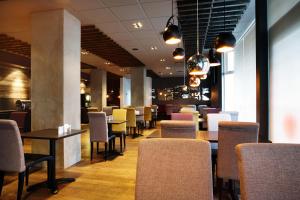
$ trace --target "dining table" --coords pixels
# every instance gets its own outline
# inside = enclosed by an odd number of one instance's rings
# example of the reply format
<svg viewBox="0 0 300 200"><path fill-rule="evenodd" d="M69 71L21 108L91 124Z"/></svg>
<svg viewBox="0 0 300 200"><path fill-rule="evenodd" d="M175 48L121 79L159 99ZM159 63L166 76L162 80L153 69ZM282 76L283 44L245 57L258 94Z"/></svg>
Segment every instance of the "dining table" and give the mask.
<svg viewBox="0 0 300 200"><path fill-rule="evenodd" d="M108 128L108 135L112 135L113 133L112 129L112 125L116 125L125 123L128 121L126 120L116 120L112 118L108 118L107 120ZM109 149L110 153L118 154L119 155L123 155L123 153L122 148L120 152L113 152L112 149L112 143L109 143Z"/></svg>
<svg viewBox="0 0 300 200"><path fill-rule="evenodd" d="M49 188L52 193L54 194L58 193L58 187L56 187L60 184L74 182L76 178L56 178L56 145L57 141L65 138L81 134L87 130L76 130L72 129L66 132L64 132L60 134L58 133L58 129L42 129L44 130L30 131L32 132L21 133L21 138L24 139L29 139L48 140L49 142L49 155L53 157L52 158L50 162L48 162L47 170L47 174L48 176L47 181L46 181L32 185L27 188L27 191L32 191L45 187Z"/></svg>

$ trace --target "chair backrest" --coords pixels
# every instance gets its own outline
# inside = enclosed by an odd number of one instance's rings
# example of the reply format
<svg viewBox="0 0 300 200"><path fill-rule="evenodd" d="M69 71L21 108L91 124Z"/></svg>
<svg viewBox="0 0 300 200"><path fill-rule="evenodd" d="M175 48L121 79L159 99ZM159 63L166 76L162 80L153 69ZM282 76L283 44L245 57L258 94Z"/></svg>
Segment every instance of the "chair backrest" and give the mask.
<svg viewBox="0 0 300 200"><path fill-rule="evenodd" d="M300 175L299 171L300 167L300 144L280 144L262 143L260 144L243 144L237 145L236 150L238 160L239 172L240 176L241 198L243 200L251 200L266 199L279 200L283 199L294 200L299 199L300 195Z"/></svg>
<svg viewBox="0 0 300 200"><path fill-rule="evenodd" d="M229 114L231 117L231 121L238 121L238 118L239 112L235 111L222 111L218 113L222 113Z"/></svg>
<svg viewBox="0 0 300 200"><path fill-rule="evenodd" d="M107 142L108 142L108 127L107 123L106 114L105 112L89 112L88 115L89 119L90 137L90 141Z"/></svg>
<svg viewBox="0 0 300 200"><path fill-rule="evenodd" d="M127 127L136 127L136 118L135 109L133 108L127 108L127 118L126 116L127 122L126 121Z"/></svg>
<svg viewBox="0 0 300 200"><path fill-rule="evenodd" d="M139 144L137 167L137 172L135 192L135 200L155 200L159 199L174 200L182 199L195 200L213 200L212 187L211 154L210 145L207 141L197 140L156 138L157 139L150 139L142 140Z"/></svg>
<svg viewBox="0 0 300 200"><path fill-rule="evenodd" d="M208 131L218 131L218 123L221 121L231 121L231 116L228 114L212 113L214 114L207 114L207 119Z"/></svg>
<svg viewBox="0 0 300 200"><path fill-rule="evenodd" d="M151 121L152 119L152 114L151 107L145 106L144 109L144 120L147 121Z"/></svg>
<svg viewBox="0 0 300 200"><path fill-rule="evenodd" d="M127 110L125 109L113 109L113 113L112 113L114 121L115 120L127 120ZM112 131L119 132L126 132L126 123L121 123L123 124L113 124L112 127Z"/></svg>
<svg viewBox="0 0 300 200"><path fill-rule="evenodd" d="M182 107L180 110L180 112L195 112L196 111L196 107Z"/></svg>
<svg viewBox="0 0 300 200"><path fill-rule="evenodd" d="M10 115L10 119L16 121L17 124L19 129L21 130L19 131L23 131L25 127L27 112L11 112Z"/></svg>
<svg viewBox="0 0 300 200"><path fill-rule="evenodd" d="M112 115L113 109L112 107L104 107L103 106L102 111L106 113L106 116L108 116Z"/></svg>
<svg viewBox="0 0 300 200"><path fill-rule="evenodd" d="M161 128L161 137L166 138L186 138L195 139L196 137L196 126L194 122L193 121L175 120L162 120L160 124Z"/></svg>
<svg viewBox="0 0 300 200"><path fill-rule="evenodd" d="M193 114L191 113L171 113L171 120L182 120L193 121Z"/></svg>
<svg viewBox="0 0 300 200"><path fill-rule="evenodd" d="M0 120L0 171L22 172L25 171L24 151L23 149L22 142L19 130L16 122L12 120Z"/></svg>
<svg viewBox="0 0 300 200"><path fill-rule="evenodd" d="M239 179L238 172L237 160L235 152L235 145L243 143L258 143L259 123L243 122L219 122L218 138L218 142L217 171L217 175L219 178L223 178L237 180Z"/></svg>

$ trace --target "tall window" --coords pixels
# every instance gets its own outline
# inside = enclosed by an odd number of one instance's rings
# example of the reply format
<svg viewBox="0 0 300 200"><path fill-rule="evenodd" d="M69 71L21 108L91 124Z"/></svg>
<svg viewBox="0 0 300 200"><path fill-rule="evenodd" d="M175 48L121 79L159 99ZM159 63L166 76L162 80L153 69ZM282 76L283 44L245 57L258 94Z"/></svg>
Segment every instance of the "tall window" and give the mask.
<svg viewBox="0 0 300 200"><path fill-rule="evenodd" d="M230 51L232 52L225 53L223 56L224 63L223 72L223 110L228 111L236 110L235 109L235 97L234 99L235 94L234 75L234 51Z"/></svg>

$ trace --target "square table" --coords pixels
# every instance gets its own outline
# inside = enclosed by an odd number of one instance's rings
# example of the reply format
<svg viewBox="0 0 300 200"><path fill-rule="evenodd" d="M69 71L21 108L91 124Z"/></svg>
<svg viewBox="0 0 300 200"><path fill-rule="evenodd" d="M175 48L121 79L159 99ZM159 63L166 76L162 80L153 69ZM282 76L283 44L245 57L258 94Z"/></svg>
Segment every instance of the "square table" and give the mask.
<svg viewBox="0 0 300 200"><path fill-rule="evenodd" d="M127 122L127 120L119 120L109 119L107 120L108 128L108 134L111 135L113 134L112 127L113 124L122 124ZM110 151L112 149L111 147L111 143L109 143L109 147ZM121 151L119 154L119 155L123 155L122 148ZM124 137L126 137L125 135Z"/></svg>
<svg viewBox="0 0 300 200"><path fill-rule="evenodd" d="M60 140L61 139L73 136L80 134L86 131L86 130L72 130L68 132L59 135L58 133L58 129L43 129L45 130L41 130L24 133L21 133L21 138L24 139L33 139L48 140L49 142L49 155L53 157L52 161L48 163L48 180L44 182L38 183L29 187L28 187L27 191L32 191L42 187L48 187L54 195L58 192L57 185L59 184L71 182L75 181L75 178L62 178L56 179L56 141Z"/></svg>

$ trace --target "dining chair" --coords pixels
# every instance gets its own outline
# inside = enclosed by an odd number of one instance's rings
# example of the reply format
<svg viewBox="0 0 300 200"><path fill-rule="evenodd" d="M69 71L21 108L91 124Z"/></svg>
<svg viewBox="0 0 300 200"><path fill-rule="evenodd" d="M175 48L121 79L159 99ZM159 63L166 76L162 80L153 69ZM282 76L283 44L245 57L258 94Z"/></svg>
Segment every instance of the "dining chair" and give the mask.
<svg viewBox="0 0 300 200"><path fill-rule="evenodd" d="M210 113L212 114L207 114L207 119L208 131L218 131L218 123L221 121L231 121L231 116L229 114L225 113Z"/></svg>
<svg viewBox="0 0 300 200"><path fill-rule="evenodd" d="M20 131L20 132L24 132L28 130L26 130L26 126L27 116L28 116L27 112L11 112L10 115L10 119L16 121L17 124Z"/></svg>
<svg viewBox="0 0 300 200"><path fill-rule="evenodd" d="M26 174L26 182L28 182L29 169L35 165L44 161L47 161L49 167L49 162L53 161L53 157L48 155L34 154L24 154L24 151L20 134L19 129L16 122L12 120L0 120L0 180L0 196L3 188L4 181L4 177L6 172L14 172L18 173L18 185L17 200L21 200L24 183L24 179Z"/></svg>
<svg viewBox="0 0 300 200"><path fill-rule="evenodd" d="M238 144L235 149L237 157L241 189L241 200L256 200L260 199L269 200L297 200L300 196L300 175L299 171L300 167L300 144L291 144L269 143L262 143L258 144Z"/></svg>
<svg viewBox="0 0 300 200"><path fill-rule="evenodd" d="M128 129L128 134L132 134L130 133L135 134L136 132L136 115L135 111L137 111L133 108L127 108L127 115L126 119L127 119L126 125Z"/></svg>
<svg viewBox="0 0 300 200"><path fill-rule="evenodd" d="M108 146L112 145L114 148L115 139L115 135L108 135L108 128L106 114L105 112L89 112L88 115L89 119L90 137L90 142L91 146L90 153L90 159L92 162L93 156L94 142L96 142L97 146L97 153L99 153L99 142L103 142L105 145L104 158L106 162L107 158L108 150Z"/></svg>
<svg viewBox="0 0 300 200"><path fill-rule="evenodd" d="M151 105L151 110L152 112L153 110L152 115L153 126L156 127L158 114L158 105Z"/></svg>
<svg viewBox="0 0 300 200"><path fill-rule="evenodd" d="M171 120L182 120L193 121L193 114L191 113L171 113Z"/></svg>
<svg viewBox="0 0 300 200"><path fill-rule="evenodd" d="M250 122L232 122L226 121L228 122L222 121L224 122L219 122L218 141L217 164L217 179L218 191L219 199L222 199L222 192L223 180L225 179L229 180L230 192L232 199L237 199L236 193L234 191L234 186L235 182L239 180L238 171L237 160L235 152L235 146L242 143L258 143L259 124Z"/></svg>
<svg viewBox="0 0 300 200"><path fill-rule="evenodd" d="M160 124L161 128L161 137L164 138L185 138L196 139L196 127L194 122L193 121L179 120L162 120Z"/></svg>
<svg viewBox="0 0 300 200"><path fill-rule="evenodd" d="M211 168L210 151L210 146L209 142L201 140L180 139L160 138L152 139L143 140L139 143L138 154L136 179L135 196L135 200L200 200L213 200Z"/></svg>
<svg viewBox="0 0 300 200"><path fill-rule="evenodd" d="M145 126L144 113L144 108L143 106L139 106L135 108L138 113L139 111L139 115L136 117L136 121L139 134L141 132L142 132Z"/></svg>
<svg viewBox="0 0 300 200"><path fill-rule="evenodd" d="M126 126L127 122L120 124L113 124L112 127L112 132L115 136L120 138L120 151L123 152L123 148L122 147L124 143L124 150L126 147ZM113 109L113 113L112 113L114 121L115 120L122 120L126 121L127 119L127 110L125 109Z"/></svg>
<svg viewBox="0 0 300 200"><path fill-rule="evenodd" d="M229 114L231 117L231 121L238 121L239 112L235 111L220 111L222 112L218 112L224 114Z"/></svg>
<svg viewBox="0 0 300 200"><path fill-rule="evenodd" d="M152 114L151 107L149 106L145 106L144 109L144 114L145 128L148 121L149 124L149 128L153 127L152 126Z"/></svg>
<svg viewBox="0 0 300 200"><path fill-rule="evenodd" d="M112 107L108 106L109 107L104 107L103 106L102 111L106 113L106 116L108 116L112 115L113 109Z"/></svg>

